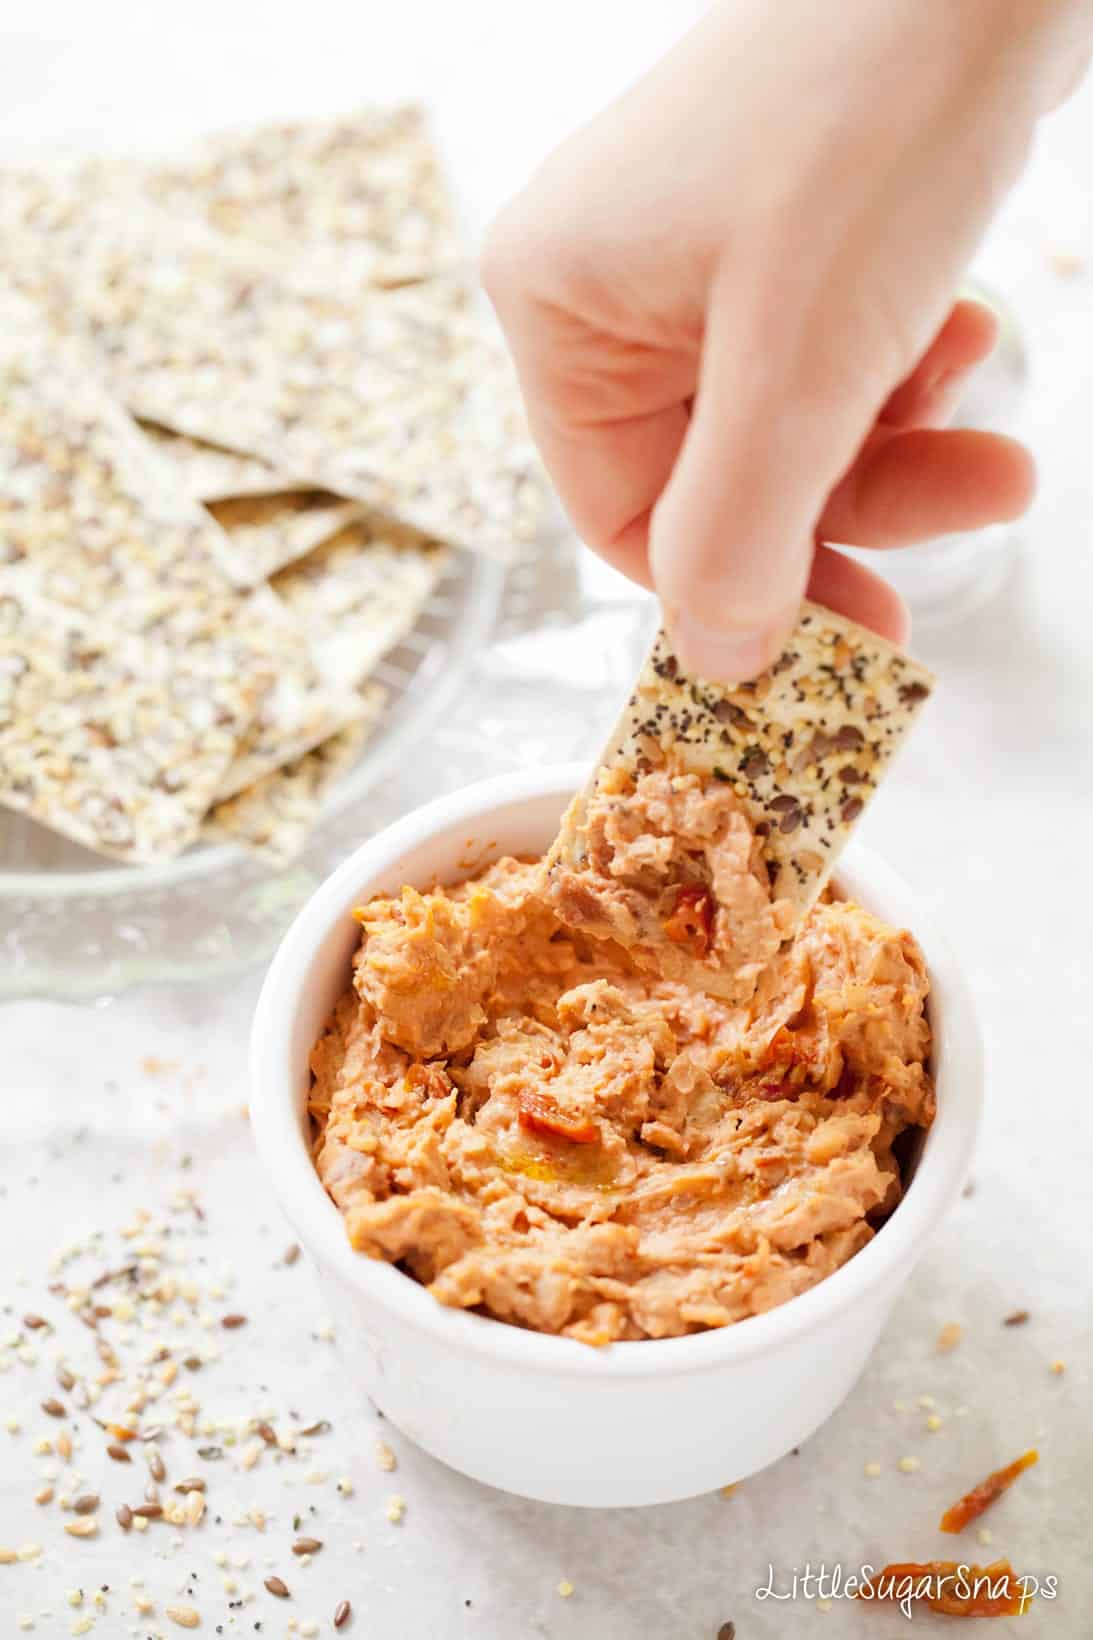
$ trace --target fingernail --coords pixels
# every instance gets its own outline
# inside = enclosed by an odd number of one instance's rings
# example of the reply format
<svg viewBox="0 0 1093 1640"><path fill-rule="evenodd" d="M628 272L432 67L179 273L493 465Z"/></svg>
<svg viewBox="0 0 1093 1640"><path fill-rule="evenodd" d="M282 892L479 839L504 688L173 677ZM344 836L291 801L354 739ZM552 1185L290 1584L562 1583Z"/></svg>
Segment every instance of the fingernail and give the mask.
<svg viewBox="0 0 1093 1640"><path fill-rule="evenodd" d="M772 633L740 633L709 628L689 615L679 613L672 624L672 634L678 657L687 672L710 680L726 684L751 680L769 664L774 646Z"/></svg>

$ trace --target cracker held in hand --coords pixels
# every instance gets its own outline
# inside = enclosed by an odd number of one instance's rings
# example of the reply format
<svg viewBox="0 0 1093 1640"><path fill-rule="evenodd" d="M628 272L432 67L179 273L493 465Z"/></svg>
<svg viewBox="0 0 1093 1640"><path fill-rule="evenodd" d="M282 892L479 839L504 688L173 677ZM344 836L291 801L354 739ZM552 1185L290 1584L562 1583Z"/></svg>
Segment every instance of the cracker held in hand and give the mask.
<svg viewBox="0 0 1093 1640"><path fill-rule="evenodd" d="M818 604L805 603L797 626L774 665L752 683L721 686L684 674L664 633L659 634L590 786L572 802L548 861L550 896L563 919L626 945L639 963L724 996L748 996L766 964L814 905L851 833L932 687L932 674L892 644Z"/></svg>

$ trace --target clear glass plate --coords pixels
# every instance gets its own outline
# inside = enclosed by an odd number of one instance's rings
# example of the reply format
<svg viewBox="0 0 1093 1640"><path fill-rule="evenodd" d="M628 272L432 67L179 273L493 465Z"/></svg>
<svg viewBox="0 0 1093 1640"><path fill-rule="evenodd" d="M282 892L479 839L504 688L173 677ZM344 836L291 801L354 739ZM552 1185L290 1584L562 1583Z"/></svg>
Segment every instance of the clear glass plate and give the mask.
<svg viewBox="0 0 1093 1640"><path fill-rule="evenodd" d="M450 566L410 636L384 659L374 676L388 688L390 698L382 727L331 796L305 852L293 865L278 872L229 846L198 846L167 866L129 868L109 862L21 816L0 809L0 997L104 998L140 982L229 974L266 958L297 908L338 859L390 818L382 802L384 780L413 758L439 716L451 702L494 626L506 577L500 566L485 559L453 552Z"/></svg>

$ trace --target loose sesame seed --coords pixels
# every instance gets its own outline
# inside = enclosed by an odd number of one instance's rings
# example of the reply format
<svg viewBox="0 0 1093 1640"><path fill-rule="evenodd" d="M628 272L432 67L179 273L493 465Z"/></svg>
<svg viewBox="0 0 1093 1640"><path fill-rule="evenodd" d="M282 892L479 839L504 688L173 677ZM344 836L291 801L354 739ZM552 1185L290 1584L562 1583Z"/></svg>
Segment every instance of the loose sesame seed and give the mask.
<svg viewBox="0 0 1093 1640"><path fill-rule="evenodd" d="M880 1476L882 1472L882 1465L876 1461L870 1461L865 1463L864 1468L864 1473L867 1478L876 1478Z"/></svg>
<svg viewBox="0 0 1093 1640"><path fill-rule="evenodd" d="M385 1511L387 1519L393 1523L401 1523L405 1510L405 1501L401 1496L396 1494L389 1499Z"/></svg>
<svg viewBox="0 0 1093 1640"><path fill-rule="evenodd" d="M919 1470L920 1466L920 1462L915 1456L903 1456L898 1461L897 1468L904 1473L913 1473Z"/></svg>
<svg viewBox="0 0 1093 1640"><path fill-rule="evenodd" d="M943 1426L943 1419L936 1414L930 1414L925 1421L925 1428L931 1432L938 1432Z"/></svg>

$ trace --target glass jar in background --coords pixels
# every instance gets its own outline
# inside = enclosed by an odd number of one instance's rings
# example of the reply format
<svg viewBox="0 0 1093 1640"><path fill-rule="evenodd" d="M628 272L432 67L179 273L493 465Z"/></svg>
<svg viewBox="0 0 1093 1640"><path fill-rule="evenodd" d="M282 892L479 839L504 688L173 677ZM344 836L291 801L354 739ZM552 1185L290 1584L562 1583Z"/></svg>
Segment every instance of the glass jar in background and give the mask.
<svg viewBox="0 0 1093 1640"><path fill-rule="evenodd" d="M1008 578L1018 552L1018 533L1015 524L998 524L976 531L957 533L918 545L887 551L879 564L876 553L849 547L841 549L883 574L905 599L917 626L958 620L994 597ZM977 281L969 281L962 294L989 306L1000 321L999 341L993 353L972 375L950 424L1008 433L1017 431L1028 380L1027 354L1012 310L994 291Z"/></svg>

